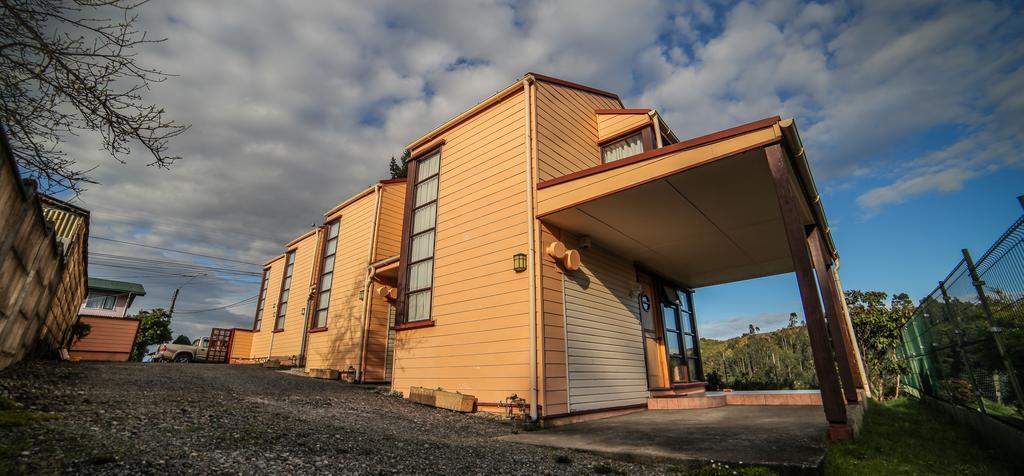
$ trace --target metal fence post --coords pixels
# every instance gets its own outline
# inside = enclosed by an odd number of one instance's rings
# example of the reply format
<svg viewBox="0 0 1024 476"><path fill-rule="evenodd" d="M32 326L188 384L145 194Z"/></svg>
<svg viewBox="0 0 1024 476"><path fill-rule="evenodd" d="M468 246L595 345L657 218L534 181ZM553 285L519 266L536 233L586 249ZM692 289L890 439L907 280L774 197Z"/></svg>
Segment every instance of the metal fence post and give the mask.
<svg viewBox="0 0 1024 476"><path fill-rule="evenodd" d="M962 361L970 378L976 396L978 401L979 408L983 414L987 414L987 412L982 395L981 390L963 347L962 322L958 312L951 305L946 287L944 281L939 281L939 286L942 296L946 313L953 318L955 325L954 333L956 334L956 347Z"/></svg>
<svg viewBox="0 0 1024 476"><path fill-rule="evenodd" d="M984 312L989 322L990 328L994 338L998 352L1009 375L1016 399L1017 408L1024 406L1024 399L1022 399L1022 393L1013 364L1006 352L1003 345L999 333L1003 330L995 325L994 317L989 305L984 289L985 282L981 280L968 249L964 248L962 252L966 263L974 286L976 290Z"/></svg>

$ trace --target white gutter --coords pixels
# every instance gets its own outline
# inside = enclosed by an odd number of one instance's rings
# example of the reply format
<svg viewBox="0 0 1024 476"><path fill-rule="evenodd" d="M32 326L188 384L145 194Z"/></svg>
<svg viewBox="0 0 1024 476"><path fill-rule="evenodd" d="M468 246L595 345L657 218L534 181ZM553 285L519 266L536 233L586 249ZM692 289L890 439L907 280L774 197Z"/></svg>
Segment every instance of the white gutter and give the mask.
<svg viewBox="0 0 1024 476"><path fill-rule="evenodd" d="M660 118L655 110L651 110L648 114L651 117L653 124L655 138L654 139L656 149L660 149L663 145L662 141L660 123Z"/></svg>
<svg viewBox="0 0 1024 476"><path fill-rule="evenodd" d="M361 326L360 346L356 379L361 382L365 366L365 355L367 343L367 328L369 324L369 308L372 297L370 292L371 282L376 270L373 266L373 261L376 249L376 244L379 225L379 214L381 203L382 190L383 186L379 183L374 186L374 191L376 194L372 233L368 247L367 269L364 281L363 291L363 300L364 298Z"/></svg>
<svg viewBox="0 0 1024 476"><path fill-rule="evenodd" d="M529 292L530 379L530 421L538 421L538 380L536 302L536 282L535 221L534 197L533 190L535 186L533 175L531 122L531 87L533 80L532 76L522 80L524 94L525 142L525 152L528 234L529 278L528 288Z"/></svg>

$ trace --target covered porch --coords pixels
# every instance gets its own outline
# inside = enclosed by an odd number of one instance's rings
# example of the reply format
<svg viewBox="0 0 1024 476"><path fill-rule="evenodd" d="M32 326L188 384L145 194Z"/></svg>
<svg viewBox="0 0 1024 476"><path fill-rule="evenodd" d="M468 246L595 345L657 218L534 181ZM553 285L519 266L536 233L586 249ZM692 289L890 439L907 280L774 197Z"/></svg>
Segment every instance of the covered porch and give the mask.
<svg viewBox="0 0 1024 476"><path fill-rule="evenodd" d="M681 397L702 391L698 332L691 290L702 287L791 272L796 275L819 382L822 405L832 438L845 440L851 436L846 404L859 402L865 389L861 361L856 349L835 268L838 258L794 121L773 117L635 155L538 184L538 218L544 223L579 236L636 264L648 382L652 397Z"/></svg>

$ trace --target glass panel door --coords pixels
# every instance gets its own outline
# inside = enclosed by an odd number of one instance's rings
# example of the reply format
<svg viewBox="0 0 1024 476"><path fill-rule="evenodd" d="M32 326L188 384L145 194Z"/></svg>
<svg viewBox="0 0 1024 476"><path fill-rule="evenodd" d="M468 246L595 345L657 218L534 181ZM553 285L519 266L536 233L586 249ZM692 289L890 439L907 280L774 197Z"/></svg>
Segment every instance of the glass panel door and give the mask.
<svg viewBox="0 0 1024 476"><path fill-rule="evenodd" d="M678 383L688 381L688 369L686 365L685 356L683 352L683 334L681 330L679 318L679 309L677 305L666 299L662 305L662 313L664 325L669 375L671 383Z"/></svg>

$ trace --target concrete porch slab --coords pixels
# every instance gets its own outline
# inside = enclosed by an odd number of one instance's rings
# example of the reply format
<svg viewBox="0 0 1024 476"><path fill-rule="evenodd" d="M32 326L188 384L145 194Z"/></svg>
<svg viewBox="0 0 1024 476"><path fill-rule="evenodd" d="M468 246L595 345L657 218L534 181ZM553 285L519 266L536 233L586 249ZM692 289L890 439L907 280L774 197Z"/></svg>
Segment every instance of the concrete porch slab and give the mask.
<svg viewBox="0 0 1024 476"><path fill-rule="evenodd" d="M644 411L616 417L501 437L505 440L528 444L588 451L639 461L651 460L675 461L688 466L708 464L712 461L733 464L768 466L787 474L816 474L825 451L827 426L821 406L726 406L704 409Z"/></svg>

